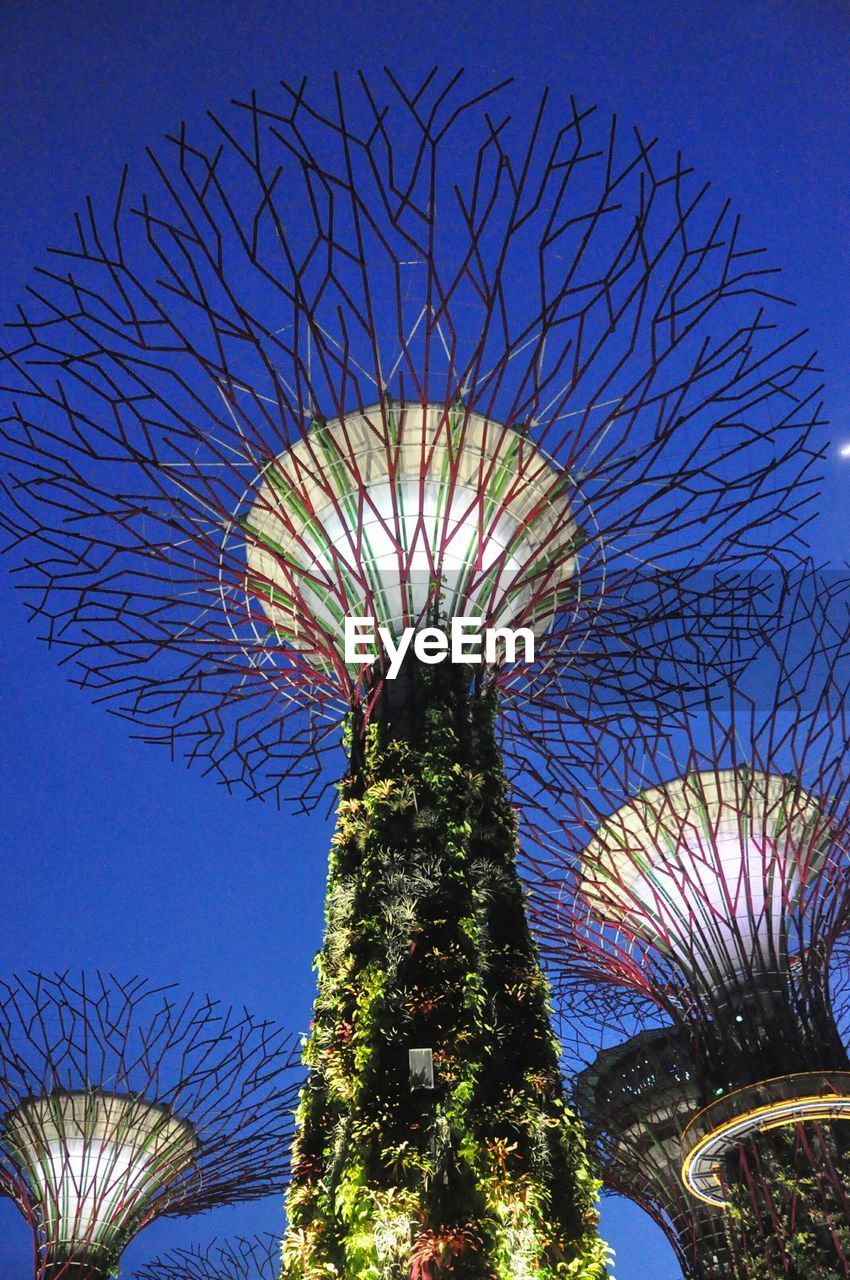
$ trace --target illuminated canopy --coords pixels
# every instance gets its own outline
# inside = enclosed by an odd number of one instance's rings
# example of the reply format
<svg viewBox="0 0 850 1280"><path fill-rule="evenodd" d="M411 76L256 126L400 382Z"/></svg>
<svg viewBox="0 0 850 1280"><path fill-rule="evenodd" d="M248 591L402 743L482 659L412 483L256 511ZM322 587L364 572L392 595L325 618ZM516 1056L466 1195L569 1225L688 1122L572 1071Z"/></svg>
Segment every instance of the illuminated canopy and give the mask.
<svg viewBox="0 0 850 1280"><path fill-rule="evenodd" d="M341 649L344 616L368 616L397 635L407 626L425 625L439 617L481 617L488 626L527 626L540 636L567 595L575 571L577 534L568 499L571 480L523 435L460 407L381 404L328 423L319 423L267 467L243 527L246 538L248 596L258 598L276 636L305 651L329 645Z"/></svg>
<svg viewBox="0 0 850 1280"><path fill-rule="evenodd" d="M6 1148L30 1187L42 1221L48 1256L54 1261L66 1259L108 1262L143 1220L152 1200L191 1165L198 1146L192 1126L166 1109L139 1098L92 1090L87 1092L55 1093L25 1101L3 1119L3 1135Z"/></svg>
<svg viewBox="0 0 850 1280"><path fill-rule="evenodd" d="M32 1233L36 1280L91 1280L116 1273L123 1251L135 1235L161 1214L184 1215L281 1192L289 1174L294 1102L301 1082L300 1056L292 1039L279 1027L208 999L147 983L143 978L64 973L0 982L0 1192L14 1200Z"/></svg>
<svg viewBox="0 0 850 1280"><path fill-rule="evenodd" d="M792 779L740 768L688 774L685 778L639 793L604 823L583 854L581 886L584 897L605 921L666 952L705 990L723 987L728 981L784 971L788 965L786 919L823 866L830 831L814 800Z"/></svg>

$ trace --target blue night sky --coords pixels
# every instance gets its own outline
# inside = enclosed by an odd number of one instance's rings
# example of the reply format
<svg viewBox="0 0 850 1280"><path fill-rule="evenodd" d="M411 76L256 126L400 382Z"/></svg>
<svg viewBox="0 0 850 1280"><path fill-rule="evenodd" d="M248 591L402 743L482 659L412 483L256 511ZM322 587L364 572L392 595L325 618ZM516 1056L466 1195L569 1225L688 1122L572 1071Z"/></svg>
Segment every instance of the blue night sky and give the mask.
<svg viewBox="0 0 850 1280"><path fill-rule="evenodd" d="M750 234L784 269L783 285L822 355L833 441L825 463L825 500L811 540L820 559L845 562L850 541L850 458L842 462L838 447L850 441L850 91L850 9L843 0L636 0L411 2L200 0L6 0L0 7L0 264L0 314L9 318L46 245L63 240L67 216L85 196L113 191L119 167L175 126L252 89L269 90L277 80L379 70L385 63L412 82L435 63L448 70L462 64L481 85L515 75L526 103L544 86L612 110L673 146L721 193L731 196ZM181 984L240 1004L300 1031L307 1027L313 988L311 959L320 942L325 855L330 828L323 814L297 819L223 791L130 738L126 726L86 702L37 639L4 578L0 726L3 737L0 976L27 969L98 968ZM603 1210L603 1230L617 1251L617 1280L663 1280L678 1275L674 1257L658 1231L630 1205L609 1200ZM125 1255L125 1273L163 1249L237 1231L278 1230L281 1208L269 1202L149 1227ZM0 1201L0 1280L31 1275L29 1232L11 1204Z"/></svg>

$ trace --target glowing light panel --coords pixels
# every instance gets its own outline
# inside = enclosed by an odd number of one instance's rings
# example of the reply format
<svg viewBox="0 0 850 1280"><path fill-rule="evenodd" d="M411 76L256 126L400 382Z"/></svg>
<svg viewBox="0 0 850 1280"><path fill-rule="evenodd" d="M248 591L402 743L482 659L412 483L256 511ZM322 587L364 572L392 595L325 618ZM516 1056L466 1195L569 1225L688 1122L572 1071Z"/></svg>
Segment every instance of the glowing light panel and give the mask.
<svg viewBox="0 0 850 1280"><path fill-rule="evenodd" d="M165 1109L134 1097L92 1091L83 1093L58 1093L26 1101L6 1116L2 1124L5 1144L32 1189L39 1207L49 1257L87 1259L107 1254L140 1224L152 1199L192 1162L197 1145L192 1126Z"/></svg>
<svg viewBox="0 0 850 1280"><path fill-rule="evenodd" d="M740 769L689 774L684 778L639 794L604 823L582 857L581 891L601 918L672 956L690 978L713 992L733 980L784 972L788 964L787 918L823 866L830 830L814 801L792 779Z"/></svg>
<svg viewBox="0 0 850 1280"><path fill-rule="evenodd" d="M526 626L541 635L570 591L578 538L568 499L573 484L531 443L519 433L463 409L415 405L379 406L310 428L308 435L268 465L243 527L246 536L247 592L258 601L277 636L306 651L315 648L317 633L341 650L344 616L370 616L397 635L407 626L426 625L438 593L441 618L481 616L488 626Z"/></svg>

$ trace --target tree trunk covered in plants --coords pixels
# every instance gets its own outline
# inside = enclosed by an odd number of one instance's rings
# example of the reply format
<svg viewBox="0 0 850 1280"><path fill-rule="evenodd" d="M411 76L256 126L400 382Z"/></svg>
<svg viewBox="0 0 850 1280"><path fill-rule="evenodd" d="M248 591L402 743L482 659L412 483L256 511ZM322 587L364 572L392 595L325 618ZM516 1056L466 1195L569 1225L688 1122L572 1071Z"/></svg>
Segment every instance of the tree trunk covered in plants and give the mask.
<svg viewBox="0 0 850 1280"><path fill-rule="evenodd" d="M494 697L471 695L465 669L446 664L407 669L357 750L342 790L329 874L325 942L318 960L319 986L306 1059L311 1070L300 1107L284 1252L284 1280L442 1280L593 1280L604 1275L606 1250L597 1233L596 1191L580 1126L565 1104L548 1012L547 990L527 924L515 863L516 833L493 727ZM432 1051L434 1088L420 1087L411 1077L409 1050Z"/></svg>

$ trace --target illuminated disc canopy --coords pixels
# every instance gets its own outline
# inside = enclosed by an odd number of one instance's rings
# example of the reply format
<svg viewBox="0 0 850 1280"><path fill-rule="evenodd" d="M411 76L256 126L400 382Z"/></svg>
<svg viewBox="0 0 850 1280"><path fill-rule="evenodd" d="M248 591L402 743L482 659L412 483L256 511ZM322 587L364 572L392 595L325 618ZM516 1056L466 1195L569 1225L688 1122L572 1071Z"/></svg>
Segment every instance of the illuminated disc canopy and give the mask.
<svg viewBox="0 0 850 1280"><path fill-rule="evenodd" d="M274 637L312 655L319 666L329 663L328 651L342 653L344 617L366 616L398 635L401 630L456 617L482 617L486 626L526 626L540 636L572 592L579 536L570 508L571 480L523 435L460 407L384 403L330 422L314 424L305 437L267 465L248 514L240 522L246 543L248 601L258 600Z"/></svg>
<svg viewBox="0 0 850 1280"><path fill-rule="evenodd" d="M786 971L787 963L787 918L823 866L831 829L813 799L792 779L739 768L694 774L640 793L604 822L583 854L580 887L585 899L602 919L669 954L704 989L715 991L730 980Z"/></svg>
<svg viewBox="0 0 850 1280"><path fill-rule="evenodd" d="M56 1093L25 1101L5 1116L1 1129L6 1150L34 1192L39 1208L49 1257L82 1260L101 1259L126 1242L126 1234L140 1224L153 1198L190 1165L198 1147L192 1126L166 1109L139 1098L95 1091Z"/></svg>

